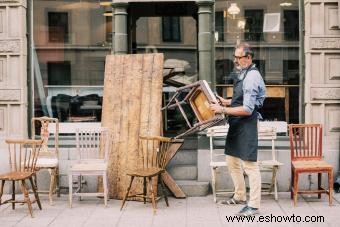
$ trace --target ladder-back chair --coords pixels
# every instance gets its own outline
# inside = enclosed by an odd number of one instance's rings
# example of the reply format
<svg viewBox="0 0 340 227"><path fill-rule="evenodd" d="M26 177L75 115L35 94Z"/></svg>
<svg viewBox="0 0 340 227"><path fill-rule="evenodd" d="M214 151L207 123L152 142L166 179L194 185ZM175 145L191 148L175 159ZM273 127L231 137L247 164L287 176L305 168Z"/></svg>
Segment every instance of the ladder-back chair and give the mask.
<svg viewBox="0 0 340 227"><path fill-rule="evenodd" d="M212 180L211 186L212 186L213 197L215 204L217 201L217 196L222 196L230 194L230 195L234 193L234 189L218 189L218 185L216 179L217 172L219 168L223 167L227 168L226 156L224 153L225 143L225 139L227 135L229 126L227 125L223 125L221 126L215 126L207 129L207 136L209 137L210 143L210 165ZM219 150L217 146L215 144L219 142L220 148Z"/></svg>
<svg viewBox="0 0 340 227"><path fill-rule="evenodd" d="M328 163L322 160L322 137L323 137L321 124L289 124L289 131L291 154L291 198L294 199L294 206L296 206L297 200L297 194L318 194L318 198L321 199L321 193L325 193L329 195L329 205L331 206L332 202L333 180L333 167ZM318 173L318 186L317 190L298 190L299 176L300 173ZM328 173L328 183L329 185L328 190L323 188L321 185L321 179L322 173Z"/></svg>
<svg viewBox="0 0 340 227"><path fill-rule="evenodd" d="M31 119L32 125L32 139L36 139L40 138L44 140L37 162L36 167L38 171L42 169L47 169L50 175L50 179L49 190L48 189L50 204L54 203L53 202L53 194L57 193L60 197L59 176L59 120L56 118L52 118L44 116L45 117L35 117ZM49 124L54 124L53 130L50 130ZM35 131L38 130L38 133Z"/></svg>
<svg viewBox="0 0 340 227"><path fill-rule="evenodd" d="M36 169L36 163L43 140L12 139L7 139L4 141L8 144L10 172L5 173L0 175L1 186L0 189L0 205L8 203L12 203L12 209L15 209L15 203L26 203L28 207L31 216L33 218L32 203L36 201L40 210L42 209L37 190L37 185L33 179ZM3 201L1 199L3 192L4 186L6 181L12 181L12 195L10 199ZM20 184L22 193L25 198L22 200L16 200L15 193L15 183L17 180ZM31 201L29 194L29 189L26 183L27 178L30 181L33 192L34 192L35 200Z"/></svg>
<svg viewBox="0 0 340 227"><path fill-rule="evenodd" d="M72 196L103 196L105 206L107 206L108 192L108 178L107 180L108 155L110 148L111 141L110 140L110 134L108 128L101 128L97 129L77 129L76 134L77 162L70 167L69 174L69 206L72 207ZM82 176L102 176L103 188L103 192L82 192L82 184L81 180ZM78 183L78 187L74 193L73 191L73 176L77 176L79 181Z"/></svg>
<svg viewBox="0 0 340 227"><path fill-rule="evenodd" d="M132 170L127 170L127 175L130 176L130 182L126 190L126 192L122 202L121 211L127 199L135 197L143 198L145 204L147 200L152 202L153 210L156 214L156 201L157 187L158 183L160 183L165 201L167 206L169 206L168 199L165 192L165 187L162 175L165 171L165 167L167 160L168 150L173 139L165 137L157 136L140 136L138 151L138 162L136 168ZM130 195L129 193L133 182L135 178L143 178L143 192ZM155 177L157 181L152 181ZM149 189L146 187L149 186Z"/></svg>
<svg viewBox="0 0 340 227"><path fill-rule="evenodd" d="M270 141L270 146L271 158L266 160L261 160L263 159L258 160L259 167L261 172L268 172L272 174L271 181L267 182L262 181L262 191L267 191L268 193L272 193L273 191L275 200L278 200L277 185L277 174L279 167L283 164L277 160L277 154L275 146L275 141L277 138L276 128L274 127L263 127L259 126L258 129L258 141Z"/></svg>
<svg viewBox="0 0 340 227"><path fill-rule="evenodd" d="M216 175L218 169L222 167L227 167L227 164L224 152L225 146L225 139L228 133L229 125L213 126L207 130L207 135L210 140L210 165L212 177L212 188L214 201L217 202L217 196L221 196L231 194L233 195L234 189L218 189L217 184ZM279 168L282 164L277 159L275 145L275 141L277 137L276 133L276 129L273 127L263 127L259 123L258 132L258 140L260 141L269 140L271 143L271 158L267 160L258 160L258 162L261 172L272 172L271 182L262 182L263 186L263 192L274 192L275 199L278 200L277 187L277 172ZM218 148L215 144L220 143ZM270 187L264 187L268 185Z"/></svg>

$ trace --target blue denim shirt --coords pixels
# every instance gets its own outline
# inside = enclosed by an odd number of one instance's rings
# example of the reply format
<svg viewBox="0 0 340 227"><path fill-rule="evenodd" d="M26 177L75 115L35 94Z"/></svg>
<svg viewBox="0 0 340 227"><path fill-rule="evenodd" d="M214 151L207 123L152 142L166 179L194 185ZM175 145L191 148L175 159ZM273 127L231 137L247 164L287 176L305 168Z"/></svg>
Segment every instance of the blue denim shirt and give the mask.
<svg viewBox="0 0 340 227"><path fill-rule="evenodd" d="M265 84L261 75L258 70L253 70L249 71L246 77L243 81L243 106L247 112L251 113L254 111L255 107L260 108L262 107L266 96L266 89ZM245 69L241 71L239 75L239 79L243 79L246 69ZM255 67L254 63L252 67Z"/></svg>

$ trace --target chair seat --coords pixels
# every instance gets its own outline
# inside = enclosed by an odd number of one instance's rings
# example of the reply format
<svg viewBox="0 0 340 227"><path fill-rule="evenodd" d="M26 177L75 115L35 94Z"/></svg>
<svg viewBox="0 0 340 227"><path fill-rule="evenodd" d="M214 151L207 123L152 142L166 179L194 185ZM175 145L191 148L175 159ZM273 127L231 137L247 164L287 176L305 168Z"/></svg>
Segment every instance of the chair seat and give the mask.
<svg viewBox="0 0 340 227"><path fill-rule="evenodd" d="M106 171L107 169L107 163L78 163L80 164L75 164L69 169L72 171L83 171L81 172L89 171L87 172L96 171Z"/></svg>
<svg viewBox="0 0 340 227"><path fill-rule="evenodd" d="M210 162L210 166L213 167L220 167L227 166L227 165L226 161L221 162L215 161L217 162Z"/></svg>
<svg viewBox="0 0 340 227"><path fill-rule="evenodd" d="M320 160L311 160L309 161L292 161L292 165L294 169L300 170L311 171L315 170L328 169L328 170L333 168L330 164L324 161Z"/></svg>
<svg viewBox="0 0 340 227"><path fill-rule="evenodd" d="M24 172L12 171L14 172L10 172L3 174L0 175L0 180L21 180L26 179L33 175L33 172Z"/></svg>
<svg viewBox="0 0 340 227"><path fill-rule="evenodd" d="M284 164L276 160L261 160L263 161L258 161L259 166L265 166L263 167L272 166L279 166Z"/></svg>
<svg viewBox="0 0 340 227"><path fill-rule="evenodd" d="M49 168L58 167L59 162L57 158L41 157L40 156L37 160L36 167L39 168Z"/></svg>
<svg viewBox="0 0 340 227"><path fill-rule="evenodd" d="M127 175L131 176L140 177L150 177L155 176L163 172L165 172L165 170L157 167L153 167L149 168L143 168L127 171Z"/></svg>

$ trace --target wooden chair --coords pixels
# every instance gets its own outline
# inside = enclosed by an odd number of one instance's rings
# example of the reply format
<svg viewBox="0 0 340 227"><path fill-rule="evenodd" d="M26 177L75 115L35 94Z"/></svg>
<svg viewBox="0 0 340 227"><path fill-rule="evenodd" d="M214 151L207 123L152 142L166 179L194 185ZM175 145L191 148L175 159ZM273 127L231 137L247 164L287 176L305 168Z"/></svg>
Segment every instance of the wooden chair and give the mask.
<svg viewBox="0 0 340 227"><path fill-rule="evenodd" d="M165 185L161 174L165 172L165 168L167 157L167 152L172 140L173 139L169 138L158 136L140 136L138 162L136 168L133 170L128 170L126 175L130 176L130 182L125 195L122 202L121 211L127 199L135 197L139 198L143 198L144 204L145 204L147 200L152 202L153 208L154 213L156 213L156 205L157 189L158 181L161 185L163 195L165 199L166 205L169 206L168 200L165 191ZM143 192L130 195L129 194L132 184L135 178L143 178ZM156 181L152 180L156 177ZM148 191L147 186L150 186Z"/></svg>
<svg viewBox="0 0 340 227"><path fill-rule="evenodd" d="M224 125L220 126L215 126L207 129L207 136L209 137L210 141L210 165L212 180L211 186L212 186L213 197L215 204L217 201L217 196L222 196L232 194L234 193L234 189L218 189L217 184L216 177L218 169L222 167L226 168L227 167L226 156L224 153L225 143L225 139L227 135L229 126L228 125Z"/></svg>
<svg viewBox="0 0 340 227"><path fill-rule="evenodd" d="M30 214L33 218L32 203L37 202L40 210L42 209L37 190L37 186L33 178L36 168L36 164L39 152L42 144L42 140L11 139L4 140L8 144L9 152L9 159L10 171L4 174L0 175L1 186L0 189L0 205L8 203L12 203L12 209L15 209L15 203L27 203ZM1 199L3 193L3 189L6 181L12 181L12 195L11 199L6 200L2 202ZM16 200L15 195L15 183L17 180L20 184L21 188L24 198L23 200ZM35 198L32 202L30 198L28 186L26 183L27 178L30 181Z"/></svg>
<svg viewBox="0 0 340 227"><path fill-rule="evenodd" d="M322 160L322 128L321 124L289 124L289 132L291 152L291 198L294 199L294 206L296 206L297 198L297 194L318 194L318 198L321 199L321 193L325 193L329 195L329 205L331 206L332 202L333 180L333 167L329 164ZM300 173L318 173L318 186L317 190L304 190L302 191L298 190L299 176ZM328 190L321 187L321 179L322 173L328 173L328 182L329 186Z"/></svg>
<svg viewBox="0 0 340 227"><path fill-rule="evenodd" d="M49 173L50 178L49 191L48 189L50 204L54 203L52 197L57 191L58 196L60 196L59 177L59 122L57 118L50 118L45 116L43 117L35 117L31 119L32 125L32 139L43 139L43 143L36 165L36 170L38 171L43 169L47 169ZM52 131L49 130L49 124L55 124L54 130ZM49 143L49 138L53 138L53 143ZM40 131L38 136L36 132L37 128Z"/></svg>
<svg viewBox="0 0 340 227"><path fill-rule="evenodd" d="M271 173L272 176L270 181L268 182L262 181L262 191L270 193L274 192L274 196L275 200L278 200L277 185L277 174L279 167L284 164L280 162L277 159L277 157L275 145L275 141L277 138L276 128L272 127L261 127L259 123L258 132L258 141L270 141L270 146L271 158L266 160L260 158L258 162L260 169L261 172L267 172ZM261 151L260 149L259 152Z"/></svg>
<svg viewBox="0 0 340 227"><path fill-rule="evenodd" d="M108 154L110 147L109 132L107 128L101 128L99 129L76 129L76 145L77 149L78 157L77 163L71 166L69 172L69 203L70 209L72 206L72 196L103 196L105 206L107 206L108 192L107 168ZM82 187L81 178L83 176L103 176L103 192L88 192L86 193L81 191ZM77 190L73 194L73 176L78 176L79 181Z"/></svg>

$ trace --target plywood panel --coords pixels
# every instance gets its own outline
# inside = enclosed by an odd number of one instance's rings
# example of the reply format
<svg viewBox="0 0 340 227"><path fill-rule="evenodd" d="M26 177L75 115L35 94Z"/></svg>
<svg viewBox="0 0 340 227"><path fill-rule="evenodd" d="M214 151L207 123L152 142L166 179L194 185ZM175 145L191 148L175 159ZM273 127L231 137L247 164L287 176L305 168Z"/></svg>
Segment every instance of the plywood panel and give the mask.
<svg viewBox="0 0 340 227"><path fill-rule="evenodd" d="M102 125L111 129L113 133L113 145L109 157L109 180L110 196L114 198L122 199L125 190L129 180L126 175L126 170L134 168L137 164L139 135L160 135L162 83L163 58L163 54L138 54L134 55L109 55L106 59L103 98ZM134 185L132 191L138 190Z"/></svg>

